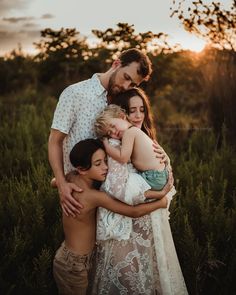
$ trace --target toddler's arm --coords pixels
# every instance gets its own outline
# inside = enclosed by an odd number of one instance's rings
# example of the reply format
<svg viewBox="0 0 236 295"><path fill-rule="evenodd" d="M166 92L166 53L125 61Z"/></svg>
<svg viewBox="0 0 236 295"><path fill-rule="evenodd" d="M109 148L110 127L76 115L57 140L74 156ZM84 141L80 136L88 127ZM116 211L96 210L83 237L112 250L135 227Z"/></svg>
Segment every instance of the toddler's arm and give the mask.
<svg viewBox="0 0 236 295"><path fill-rule="evenodd" d="M128 162L131 156L133 150L135 134L133 131L133 129L130 133L131 129L124 132L122 139L122 142L120 148L121 149L118 149L110 145L107 138L106 137L103 141L107 154L113 158L115 160L123 164Z"/></svg>

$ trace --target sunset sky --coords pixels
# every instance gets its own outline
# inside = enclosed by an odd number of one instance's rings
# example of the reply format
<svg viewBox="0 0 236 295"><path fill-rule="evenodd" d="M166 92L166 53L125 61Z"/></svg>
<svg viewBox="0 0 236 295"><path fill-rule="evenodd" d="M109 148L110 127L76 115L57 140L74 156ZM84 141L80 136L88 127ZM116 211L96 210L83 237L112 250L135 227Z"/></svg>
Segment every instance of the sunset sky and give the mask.
<svg viewBox="0 0 236 295"><path fill-rule="evenodd" d="M117 23L124 22L134 26L137 33L141 32L151 31L155 33L163 32L169 34L171 43L180 43L183 48L199 51L203 48L205 44L203 40L197 38L189 33L185 32L177 17L170 18L170 13L171 0L147 0L143 1L135 0L117 0L119 1L105 0L94 1L84 0L0 0L0 56L17 47L17 43L21 43L23 50L32 53L35 48L32 43L40 39L40 30L49 27L53 29L68 28L76 28L81 34L86 36L91 40L93 36L90 30L95 29L105 30L110 27L115 29ZM230 3L230 0L224 0L224 4ZM186 3L192 3L187 0Z"/></svg>

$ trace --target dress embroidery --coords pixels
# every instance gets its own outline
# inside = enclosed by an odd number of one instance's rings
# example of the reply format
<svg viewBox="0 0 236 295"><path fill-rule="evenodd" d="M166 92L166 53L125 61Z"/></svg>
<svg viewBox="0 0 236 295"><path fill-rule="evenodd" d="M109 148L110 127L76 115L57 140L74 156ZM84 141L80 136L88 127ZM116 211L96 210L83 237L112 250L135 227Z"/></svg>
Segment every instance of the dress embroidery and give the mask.
<svg viewBox="0 0 236 295"><path fill-rule="evenodd" d="M152 213L139 218L133 219L116 214L102 208L98 208L97 239L98 246L96 257L89 281L88 294L99 295L116 295L120 294L125 295L152 295L156 294L171 295L183 295L188 294L173 242L169 221L169 214L168 209L159 209ZM132 203L132 196L135 196L134 203L139 203L144 201L143 193L147 189L148 185L144 188L135 176L129 176L136 171L132 165L120 164L109 157L108 160L109 172L103 187L109 194L123 201L127 201ZM168 195L169 203L175 192L174 188ZM119 144L113 140L110 143L117 146ZM138 177L142 178L139 174Z"/></svg>

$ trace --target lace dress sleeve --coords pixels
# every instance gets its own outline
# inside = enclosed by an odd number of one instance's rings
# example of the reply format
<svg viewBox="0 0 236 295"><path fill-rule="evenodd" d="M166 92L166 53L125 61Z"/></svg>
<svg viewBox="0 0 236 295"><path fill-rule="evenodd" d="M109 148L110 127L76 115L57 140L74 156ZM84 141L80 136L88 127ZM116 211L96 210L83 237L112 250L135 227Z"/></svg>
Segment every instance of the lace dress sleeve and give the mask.
<svg viewBox="0 0 236 295"><path fill-rule="evenodd" d="M122 164L118 162L112 158L108 156L108 173L106 179L101 188L101 189L109 194L113 197L118 199L121 201L125 202L125 189L128 177L128 169L127 164ZM119 149L120 147L120 140L110 139L109 142L110 144Z"/></svg>
<svg viewBox="0 0 236 295"><path fill-rule="evenodd" d="M136 171L131 164L121 164L110 157L108 157L108 173L106 179L101 188L103 190L108 193L112 197L118 199L121 201L131 205L145 202L144 192L150 188L150 187ZM120 240L125 239L129 239L132 228L132 219L128 217L112 212L104 208L98 208L97 219L97 240L115 239ZM110 139L109 143L118 148L120 147L120 141L112 139Z"/></svg>

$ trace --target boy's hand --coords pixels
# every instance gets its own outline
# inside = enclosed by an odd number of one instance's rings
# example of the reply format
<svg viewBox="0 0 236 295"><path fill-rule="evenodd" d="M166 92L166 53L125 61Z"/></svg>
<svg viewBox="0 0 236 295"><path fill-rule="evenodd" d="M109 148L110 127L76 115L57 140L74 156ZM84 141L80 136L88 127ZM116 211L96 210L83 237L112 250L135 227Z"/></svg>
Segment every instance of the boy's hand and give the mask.
<svg viewBox="0 0 236 295"><path fill-rule="evenodd" d="M168 181L162 190L165 195L171 190L174 184L174 179L172 171L169 171L169 174Z"/></svg>
<svg viewBox="0 0 236 295"><path fill-rule="evenodd" d="M50 183L51 187L56 188L57 188L57 185L56 180L57 179L53 178Z"/></svg>
<svg viewBox="0 0 236 295"><path fill-rule="evenodd" d="M154 152L156 153L156 157L159 158L161 158L160 163L165 163L168 167L170 164L170 159L162 147L158 144L156 140L154 140L153 143Z"/></svg>
<svg viewBox="0 0 236 295"><path fill-rule="evenodd" d="M159 202L160 202L162 208L167 208L168 202L168 201L167 197L164 196L163 198L158 201Z"/></svg>
<svg viewBox="0 0 236 295"><path fill-rule="evenodd" d="M60 198L60 202L62 209L66 216L72 215L70 216L75 217L76 217L77 214L80 214L80 208L83 208L83 205L78 202L73 196L72 193L73 191L82 192L82 189L77 186L76 184L67 182L64 182L59 185L58 184L58 189Z"/></svg>
<svg viewBox="0 0 236 295"><path fill-rule="evenodd" d="M166 196L168 192L172 189L174 183L174 179L173 176L172 171L169 171L169 174L168 181L161 191L151 190L146 191L145 193L145 197L148 199L159 199L159 200Z"/></svg>

